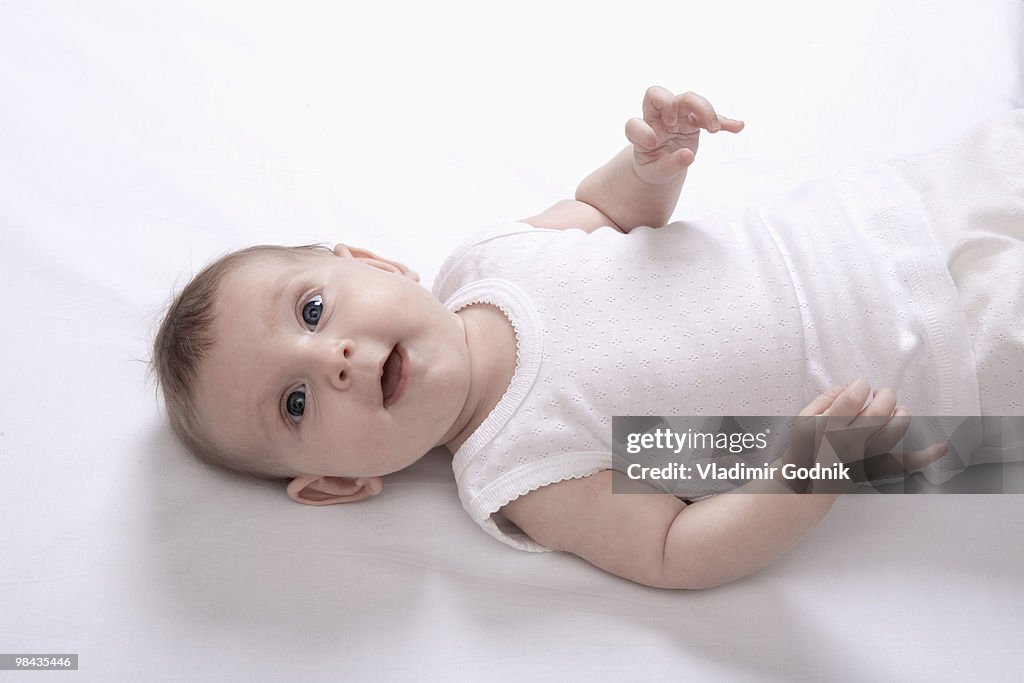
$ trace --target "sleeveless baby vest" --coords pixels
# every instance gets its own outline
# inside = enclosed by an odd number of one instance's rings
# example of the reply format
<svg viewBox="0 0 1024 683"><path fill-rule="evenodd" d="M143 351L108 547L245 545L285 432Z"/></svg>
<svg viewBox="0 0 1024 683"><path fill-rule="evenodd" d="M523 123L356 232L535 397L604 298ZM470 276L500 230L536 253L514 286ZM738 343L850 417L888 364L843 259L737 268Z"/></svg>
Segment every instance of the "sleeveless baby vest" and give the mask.
<svg viewBox="0 0 1024 683"><path fill-rule="evenodd" d="M833 385L860 377L896 390L901 403L920 415L977 415L977 382L966 332L946 320L956 312L950 277L931 243L912 251L899 248L902 240L930 238L927 233L880 238L868 228L829 236L828 216L807 215L809 236L783 234L773 228L773 208L752 209L737 218L718 213L698 221L677 222L659 229L638 227L626 235L608 226L595 231L539 229L519 222L494 226L475 234L447 258L434 282L433 293L452 312L478 302L500 307L516 329L518 361L513 381L498 405L455 454L452 465L463 507L484 530L516 549L546 551L497 512L503 505L543 485L612 468L612 417L616 415L796 415L812 398Z"/></svg>

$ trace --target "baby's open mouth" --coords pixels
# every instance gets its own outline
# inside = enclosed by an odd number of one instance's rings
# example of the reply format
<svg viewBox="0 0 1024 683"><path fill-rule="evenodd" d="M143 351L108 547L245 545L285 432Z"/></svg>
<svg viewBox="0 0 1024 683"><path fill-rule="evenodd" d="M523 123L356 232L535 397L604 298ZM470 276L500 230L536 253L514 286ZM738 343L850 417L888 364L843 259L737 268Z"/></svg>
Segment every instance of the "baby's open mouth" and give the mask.
<svg viewBox="0 0 1024 683"><path fill-rule="evenodd" d="M392 350L383 367L383 371L381 377L381 383L384 408L392 405L399 397L404 384L403 379L403 355L397 344Z"/></svg>

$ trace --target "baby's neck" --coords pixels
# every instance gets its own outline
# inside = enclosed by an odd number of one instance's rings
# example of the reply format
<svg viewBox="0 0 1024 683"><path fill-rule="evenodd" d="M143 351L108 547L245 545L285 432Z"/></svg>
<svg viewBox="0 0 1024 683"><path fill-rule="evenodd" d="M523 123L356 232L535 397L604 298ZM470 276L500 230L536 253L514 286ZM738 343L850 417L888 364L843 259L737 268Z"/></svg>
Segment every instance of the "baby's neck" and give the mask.
<svg viewBox="0 0 1024 683"><path fill-rule="evenodd" d="M460 420L465 420L465 425L459 430L457 435L444 445L454 455L466 440L480 425L498 404L511 383L516 367L517 359L515 331L510 321L498 307L487 304L474 304L464 308L457 313L465 326L467 345L469 349L471 366L471 385L467 401L467 408Z"/></svg>

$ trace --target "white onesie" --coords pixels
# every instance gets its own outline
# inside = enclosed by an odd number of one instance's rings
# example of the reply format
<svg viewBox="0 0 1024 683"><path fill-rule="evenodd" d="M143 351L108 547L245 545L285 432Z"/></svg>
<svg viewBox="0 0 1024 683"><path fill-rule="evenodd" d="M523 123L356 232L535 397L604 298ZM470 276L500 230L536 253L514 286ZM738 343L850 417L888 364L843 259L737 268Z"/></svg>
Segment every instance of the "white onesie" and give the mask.
<svg viewBox="0 0 1024 683"><path fill-rule="evenodd" d="M504 504L541 486L613 467L611 418L616 415L795 415L822 390L857 377L892 388L913 415L980 415L978 383L968 324L940 242L936 240L897 161L850 171L803 187L778 206L751 209L740 215L718 214L657 229L640 226L627 235L606 227L595 231L538 229L523 223L500 224L475 234L447 258L434 282L433 293L452 312L482 301L500 307L516 330L518 359L513 381L495 409L454 455L453 467L463 507L489 534L521 550L546 551L497 512Z"/></svg>

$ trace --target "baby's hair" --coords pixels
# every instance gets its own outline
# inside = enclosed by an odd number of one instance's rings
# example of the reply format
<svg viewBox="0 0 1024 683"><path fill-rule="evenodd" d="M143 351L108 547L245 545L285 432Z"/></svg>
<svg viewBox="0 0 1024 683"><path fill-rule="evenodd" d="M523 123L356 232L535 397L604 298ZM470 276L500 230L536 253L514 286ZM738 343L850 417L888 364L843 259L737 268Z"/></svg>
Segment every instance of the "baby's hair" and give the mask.
<svg viewBox="0 0 1024 683"><path fill-rule="evenodd" d="M323 244L308 244L299 246L258 245L231 252L217 258L191 279L169 305L154 340L150 368L161 388L169 421L175 435L188 450L202 461L220 470L272 480L284 479L294 475L285 472L265 454L235 452L230 454L216 445L204 430L196 406L196 388L200 362L214 344L212 332L216 295L225 277L247 262L260 257L291 259L307 255L332 255L334 250Z"/></svg>

